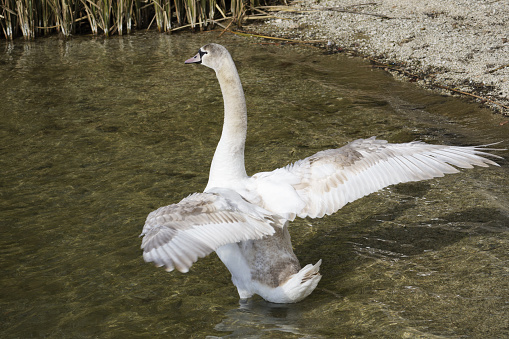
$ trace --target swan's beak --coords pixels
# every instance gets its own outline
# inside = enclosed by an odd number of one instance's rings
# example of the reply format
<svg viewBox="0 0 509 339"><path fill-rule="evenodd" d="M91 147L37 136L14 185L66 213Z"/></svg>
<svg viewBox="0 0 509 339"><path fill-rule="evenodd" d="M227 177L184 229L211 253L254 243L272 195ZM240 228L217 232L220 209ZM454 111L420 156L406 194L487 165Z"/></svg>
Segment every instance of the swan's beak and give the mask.
<svg viewBox="0 0 509 339"><path fill-rule="evenodd" d="M196 63L200 63L202 62L201 58L201 54L199 51L195 56L191 58L186 60L185 63L186 64Z"/></svg>
<svg viewBox="0 0 509 339"><path fill-rule="evenodd" d="M204 51L201 49L199 49L198 53L193 57L185 61L185 64L196 63L202 64L202 59L205 54L208 54L208 52Z"/></svg>

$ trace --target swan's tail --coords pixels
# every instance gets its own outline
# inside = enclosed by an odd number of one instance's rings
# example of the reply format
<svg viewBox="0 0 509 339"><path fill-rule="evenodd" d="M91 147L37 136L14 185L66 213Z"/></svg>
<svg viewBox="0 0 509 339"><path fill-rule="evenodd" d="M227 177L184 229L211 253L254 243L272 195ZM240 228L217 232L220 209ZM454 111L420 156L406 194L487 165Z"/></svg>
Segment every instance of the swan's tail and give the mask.
<svg viewBox="0 0 509 339"><path fill-rule="evenodd" d="M316 279L318 276L318 279L317 284L320 279L321 279L321 275L319 273L319 268L321 264L321 259L314 265L309 264L299 271L298 275L302 273L303 274L302 279L302 283L304 283L309 280Z"/></svg>
<svg viewBox="0 0 509 339"><path fill-rule="evenodd" d="M266 300L277 303L293 303L301 301L309 295L316 287L321 278L319 271L321 260L320 260L314 265L308 264L297 273L293 275L283 284L269 292L267 295L262 295Z"/></svg>

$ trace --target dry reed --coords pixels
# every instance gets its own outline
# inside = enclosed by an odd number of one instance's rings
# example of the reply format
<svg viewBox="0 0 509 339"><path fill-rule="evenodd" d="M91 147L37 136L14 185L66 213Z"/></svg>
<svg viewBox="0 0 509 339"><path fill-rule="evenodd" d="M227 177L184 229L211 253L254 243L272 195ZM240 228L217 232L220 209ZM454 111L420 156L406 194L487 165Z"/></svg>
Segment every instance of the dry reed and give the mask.
<svg viewBox="0 0 509 339"><path fill-rule="evenodd" d="M259 5L259 0L244 1L240 0L0 0L0 26L5 39L11 40L21 35L26 39L32 39L36 37L57 32L67 37L73 34L89 33L96 35L129 34L133 29L150 28L154 21L158 30L162 32L170 32L183 26L203 30L211 27L217 19L231 18L238 26L242 23L248 8Z"/></svg>

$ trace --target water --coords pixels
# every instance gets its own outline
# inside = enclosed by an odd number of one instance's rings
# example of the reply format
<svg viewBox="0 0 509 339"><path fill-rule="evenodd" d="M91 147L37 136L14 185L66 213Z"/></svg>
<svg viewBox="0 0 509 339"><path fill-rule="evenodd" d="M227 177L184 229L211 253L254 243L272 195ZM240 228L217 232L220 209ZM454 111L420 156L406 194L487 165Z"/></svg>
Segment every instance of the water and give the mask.
<svg viewBox="0 0 509 339"><path fill-rule="evenodd" d="M421 141L459 145L501 142L508 147L509 124L501 124L505 119L466 101L427 93L407 83L397 82L382 71L370 69L365 61L340 55L324 55L322 51L311 47L260 45L253 40L210 33L171 35L140 33L125 37L102 38L76 37L66 41L54 38L0 45L1 182L0 293L0 333L3 338L49 337L54 338L222 337L235 338L420 337L509 337L509 168L507 160L500 160L501 167L474 169L435 180L392 187L350 204L333 216L315 220L299 220L290 225L296 254L303 265L323 259L321 283L311 296L295 305L274 305L257 298L242 306L228 273L214 254L197 262L188 274L168 273L142 261L139 235L146 215L155 208L175 202L193 192L202 190L207 182L208 168L222 125L222 101L216 78L210 69L182 63L210 40L228 46L237 63L247 96L249 119L246 161L248 173L274 169L325 148L338 147L353 139L375 135L392 142Z"/></svg>

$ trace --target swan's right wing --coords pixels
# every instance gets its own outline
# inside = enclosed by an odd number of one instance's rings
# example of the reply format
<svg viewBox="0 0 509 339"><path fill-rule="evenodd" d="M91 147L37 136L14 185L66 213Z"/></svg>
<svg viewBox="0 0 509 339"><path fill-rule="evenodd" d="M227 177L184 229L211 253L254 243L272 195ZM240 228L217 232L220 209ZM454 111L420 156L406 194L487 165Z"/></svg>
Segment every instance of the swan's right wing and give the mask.
<svg viewBox="0 0 509 339"><path fill-rule="evenodd" d="M499 165L486 157L501 158L484 151L495 150L480 146L456 146L432 145L421 142L414 142L398 144L391 144L386 141L371 138L356 140L341 148L322 151L295 163L271 172L259 173L253 177L264 202L263 207L276 206L272 210L281 215L292 213L300 217L320 217L334 213L348 203L393 184L431 179L446 174L459 172L457 168L471 168L475 166Z"/></svg>
<svg viewBox="0 0 509 339"><path fill-rule="evenodd" d="M146 262L153 262L158 266L165 266L168 272L175 268L182 272L187 272L193 263L225 244L254 239L260 239L275 232L273 227L282 227L284 220L256 206L251 206L236 193L231 191L224 195L220 193L195 193L175 204L159 208L148 215L141 236L145 236L142 241L143 257Z"/></svg>

